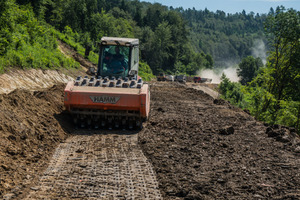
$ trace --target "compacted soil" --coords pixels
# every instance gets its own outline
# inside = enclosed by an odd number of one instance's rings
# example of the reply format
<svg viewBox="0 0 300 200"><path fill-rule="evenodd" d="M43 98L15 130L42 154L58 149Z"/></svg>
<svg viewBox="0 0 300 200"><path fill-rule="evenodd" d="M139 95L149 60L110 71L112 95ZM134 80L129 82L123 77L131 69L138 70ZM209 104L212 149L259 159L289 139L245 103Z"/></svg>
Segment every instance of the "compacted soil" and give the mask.
<svg viewBox="0 0 300 200"><path fill-rule="evenodd" d="M121 200L132 199L157 200L162 199L155 173L153 171L152 166L147 159L138 145L138 135L136 132L120 130L111 131L97 130L92 130L86 131L81 129L72 133L73 135L68 138L65 142L59 145L54 154L48 167L44 172L35 186L30 188L30 194L23 199L41 199L69 199L94 200L99 199L104 200L117 199Z"/></svg>
<svg viewBox="0 0 300 200"><path fill-rule="evenodd" d="M70 116L63 110L63 94L64 84L58 84L50 88L36 91L18 90L0 96L0 197L4 199L156 199L168 199L300 199L300 141L294 129L277 126L270 127L258 122L245 112L221 100L215 99L198 90L174 83L162 83L152 82L151 87L151 117L144 125L144 129L137 132L130 132L115 130L74 130Z"/></svg>

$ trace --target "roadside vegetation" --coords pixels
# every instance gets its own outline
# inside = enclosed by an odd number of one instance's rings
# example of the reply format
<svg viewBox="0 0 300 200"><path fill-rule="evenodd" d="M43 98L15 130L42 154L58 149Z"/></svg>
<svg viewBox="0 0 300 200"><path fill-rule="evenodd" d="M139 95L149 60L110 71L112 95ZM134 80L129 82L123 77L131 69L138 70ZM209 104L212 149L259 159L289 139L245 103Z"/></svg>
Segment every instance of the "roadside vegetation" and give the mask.
<svg viewBox="0 0 300 200"><path fill-rule="evenodd" d="M140 39L141 49L140 57L142 62L148 64L154 74L161 72L194 75L201 70L216 67L225 67L221 60L231 60L240 61L243 57L251 55L251 49L253 45L253 40L257 38L264 39L262 25L266 15L261 15L243 12L234 14L227 14L222 11L212 12L207 10L199 11L189 9L185 10L181 8L169 8L158 3L153 4L145 2L125 0L116 0L112 1L104 0L40 0L36 1L28 0L2 0L1 7L1 43L5 51L0 52L1 61L0 66L2 71L8 66L43 68L70 67L75 67L79 65L62 57L57 49L57 38L69 45L83 56L88 50L88 59L94 63L98 62L98 43L102 36L135 37ZM142 76L150 77L149 71L141 71ZM34 53L31 47L37 51Z"/></svg>
<svg viewBox="0 0 300 200"><path fill-rule="evenodd" d="M3 47L0 53L1 59L0 65L2 71L9 66L25 68L29 67L40 68L75 67L79 67L74 61L64 58L59 52L57 48L57 38L73 47L78 52L83 55L88 51L88 59L96 64L98 60L98 43L103 36L127 37L135 37L140 39L141 47L141 66L149 65L150 69L143 67L141 68L140 75L148 79L158 72L159 70L176 72L175 66L184 66L179 68L180 72L184 73L193 74L200 69L209 68L213 68L213 60L211 56L202 52L199 53L193 50L191 42L187 37L189 32L182 16L179 12L172 10L165 6L137 1L118 0L114 1L98 0L67 0L63 1L43 0L36 1L26 0L5 0L1 2L2 6L1 17L1 46Z"/></svg>
<svg viewBox="0 0 300 200"><path fill-rule="evenodd" d="M220 90L224 98L228 100L232 103L242 108L250 110L248 111L259 120L272 124L279 124L294 127L300 131L300 43L300 12L292 9L287 10L283 7L278 7L275 13L268 16L265 25L266 33L270 39L271 50L268 57L267 63L265 67L261 65L260 61L250 57L245 58L240 64L238 74L241 78L240 83L233 83L223 74L222 81L220 85Z"/></svg>
<svg viewBox="0 0 300 200"><path fill-rule="evenodd" d="M42 21L37 20L30 7L21 6L21 7L11 0L5 0L0 2L0 68L0 72L4 72L5 69L9 67L18 67L23 69L28 68L48 68L55 69L61 67L70 68L80 66L74 60L67 58L61 54L57 47L57 41L54 33L55 31L52 27Z"/></svg>

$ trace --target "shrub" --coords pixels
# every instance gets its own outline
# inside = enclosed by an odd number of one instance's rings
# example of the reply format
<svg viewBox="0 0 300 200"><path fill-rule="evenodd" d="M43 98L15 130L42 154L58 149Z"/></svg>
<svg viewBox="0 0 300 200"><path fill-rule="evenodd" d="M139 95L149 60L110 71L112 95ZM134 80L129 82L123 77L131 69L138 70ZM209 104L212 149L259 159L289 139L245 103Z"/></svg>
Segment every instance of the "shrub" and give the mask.
<svg viewBox="0 0 300 200"><path fill-rule="evenodd" d="M140 61L139 66L139 71L138 75L145 81L149 81L154 78L156 77L153 74L151 69L147 63Z"/></svg>

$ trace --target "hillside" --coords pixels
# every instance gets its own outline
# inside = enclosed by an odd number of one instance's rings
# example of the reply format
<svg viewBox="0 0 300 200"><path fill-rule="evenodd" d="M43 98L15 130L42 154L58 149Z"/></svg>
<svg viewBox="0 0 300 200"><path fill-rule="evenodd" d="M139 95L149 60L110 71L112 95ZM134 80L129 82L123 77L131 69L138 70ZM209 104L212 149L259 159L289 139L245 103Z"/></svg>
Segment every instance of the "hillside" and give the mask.
<svg viewBox="0 0 300 200"><path fill-rule="evenodd" d="M262 15L244 12L233 14L227 14L222 11L212 12L208 10L202 10L175 8L169 8L157 3L153 4L144 2L125 0L117 0L113 2L104 0L86 0L79 2L73 0L63 1L40 1L36 2L12 0L4 0L3 5L1 32L1 43L4 48L0 52L0 71L10 66L16 66L24 68L32 67L37 68L79 67L77 63L62 57L56 50L57 44L55 37L69 44L83 56L86 52L90 61L96 63L98 48L97 44L102 36L133 37L139 38L141 43L141 57L142 63L147 63L155 74L161 71L165 71L169 73L182 73L193 75L200 70L211 68L224 68L238 63L245 57L252 55L259 57L265 60L268 47L264 33L264 24L267 14Z"/></svg>
<svg viewBox="0 0 300 200"><path fill-rule="evenodd" d="M185 10L178 8L177 11L181 13L188 24L190 31L190 38L193 43L193 48L198 52L203 52L212 55L215 62L215 67L220 68L230 67L241 62L242 59L248 56L260 57L261 59L266 60L266 55L269 46L267 41L267 37L264 32L264 25L268 14L248 13L244 12L232 14L226 13L220 10L213 12L206 9L202 10L189 9Z"/></svg>
<svg viewBox="0 0 300 200"><path fill-rule="evenodd" d="M58 44L54 39L59 39L70 45L82 55L87 56L89 60L95 63L97 63L98 43L103 36L127 37L140 39L141 47L141 65L151 67L146 67L142 74L147 77L149 73L169 70L173 72L178 71L178 73L194 74L199 69L213 67L213 61L211 57L203 53L197 53L191 49L190 41L187 38L188 32L183 19L179 12L171 11L166 7L159 4L152 4L135 1L116 1L113 3L107 1L85 0L81 2L71 0L67 1L40 1L36 2L26 1L5 0L3 3L4 12L0 15L3 19L1 36L5 46L5 50L1 53L3 60L0 64L2 71L6 68L10 66L26 68L30 67L39 68L78 67L77 63L62 57L58 54L57 49ZM9 37L9 33L18 36L19 40L14 37ZM16 16L9 19L6 18L7 15ZM12 15L12 13L19 13L19 15ZM41 50L35 53L36 48ZM52 57L53 61L48 60ZM64 60L68 60L66 64Z"/></svg>

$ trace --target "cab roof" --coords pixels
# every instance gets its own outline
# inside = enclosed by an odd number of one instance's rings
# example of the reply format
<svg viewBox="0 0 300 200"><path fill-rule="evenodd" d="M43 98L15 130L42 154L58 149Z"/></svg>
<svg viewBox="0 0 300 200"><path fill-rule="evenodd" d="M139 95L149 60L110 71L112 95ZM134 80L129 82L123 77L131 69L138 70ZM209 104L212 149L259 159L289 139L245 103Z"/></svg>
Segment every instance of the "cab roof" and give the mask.
<svg viewBox="0 0 300 200"><path fill-rule="evenodd" d="M101 40L101 44L104 45L112 45L129 46L138 46L139 42L139 40L134 38L126 38L110 37L102 37Z"/></svg>

